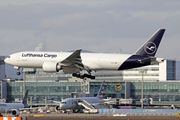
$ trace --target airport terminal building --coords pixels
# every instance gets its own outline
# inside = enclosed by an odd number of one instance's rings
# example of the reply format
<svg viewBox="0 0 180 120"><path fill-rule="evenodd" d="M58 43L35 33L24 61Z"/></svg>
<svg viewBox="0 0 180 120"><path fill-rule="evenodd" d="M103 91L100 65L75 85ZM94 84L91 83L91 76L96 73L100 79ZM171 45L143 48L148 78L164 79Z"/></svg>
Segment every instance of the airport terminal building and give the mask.
<svg viewBox="0 0 180 120"><path fill-rule="evenodd" d="M32 104L37 105L44 105L44 101L41 99L46 97L52 99L56 101L60 101L65 98L74 97L72 94L77 93L76 97L92 96L96 96L101 85L102 81L106 81L104 89L104 98L110 97L112 98L133 99L131 105L135 105L139 106L140 105L142 81L143 79L143 98L152 98L153 100L152 105L157 106L162 105L166 106L167 105L173 105L177 106L180 105L180 74L180 62L176 60L166 60L158 65L154 65L138 68L120 71L97 71L96 78L94 81L89 79L85 80L74 78L69 74L65 74L61 71L57 73L45 73L40 69L23 69L25 83L21 80L17 80L7 79L1 78L0 87L1 99L6 99L6 102L20 102L20 99L22 99L24 86L25 84L25 89L29 90L28 98L32 97Z"/></svg>

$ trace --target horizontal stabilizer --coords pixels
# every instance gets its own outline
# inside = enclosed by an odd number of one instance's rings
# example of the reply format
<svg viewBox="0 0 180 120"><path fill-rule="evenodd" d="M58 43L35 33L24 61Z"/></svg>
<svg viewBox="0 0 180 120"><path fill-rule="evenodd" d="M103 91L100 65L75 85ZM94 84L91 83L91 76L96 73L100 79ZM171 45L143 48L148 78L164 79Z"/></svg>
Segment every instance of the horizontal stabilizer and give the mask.
<svg viewBox="0 0 180 120"><path fill-rule="evenodd" d="M146 64L147 63L151 64L151 65L160 63L164 61L164 58L159 58L153 57L150 57L140 60L140 62Z"/></svg>

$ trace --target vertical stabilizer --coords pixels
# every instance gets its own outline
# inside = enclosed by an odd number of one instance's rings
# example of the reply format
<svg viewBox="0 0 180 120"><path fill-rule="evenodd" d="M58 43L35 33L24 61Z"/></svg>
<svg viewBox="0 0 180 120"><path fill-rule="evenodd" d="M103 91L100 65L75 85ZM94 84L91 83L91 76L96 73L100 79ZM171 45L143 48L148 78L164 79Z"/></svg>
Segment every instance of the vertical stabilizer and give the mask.
<svg viewBox="0 0 180 120"><path fill-rule="evenodd" d="M98 93L97 96L99 99L103 99L104 86L105 82L106 81L103 81Z"/></svg>
<svg viewBox="0 0 180 120"><path fill-rule="evenodd" d="M22 104L27 104L28 91L27 89L26 91L22 101Z"/></svg>
<svg viewBox="0 0 180 120"><path fill-rule="evenodd" d="M156 32L149 38L147 42L145 42L143 46L140 48L138 50L135 54L135 55L146 56L155 56L156 53L162 38L165 31L165 29L158 29L160 30L156 30L158 31Z"/></svg>

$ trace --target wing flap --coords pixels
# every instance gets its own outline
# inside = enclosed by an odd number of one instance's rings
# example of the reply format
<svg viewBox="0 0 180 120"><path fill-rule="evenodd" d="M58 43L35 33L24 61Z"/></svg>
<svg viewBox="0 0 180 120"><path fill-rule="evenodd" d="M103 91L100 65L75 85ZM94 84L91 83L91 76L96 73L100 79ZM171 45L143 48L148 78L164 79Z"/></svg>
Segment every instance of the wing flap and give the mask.
<svg viewBox="0 0 180 120"><path fill-rule="evenodd" d="M82 60L80 54L82 49L78 50L77 50L65 59L59 63L63 65L62 67L64 72L65 73L70 73L68 74L72 73L76 73L84 69L84 64L83 66Z"/></svg>
<svg viewBox="0 0 180 120"><path fill-rule="evenodd" d="M31 107L29 108L19 108L20 111L25 110L38 109L46 109L48 107Z"/></svg>

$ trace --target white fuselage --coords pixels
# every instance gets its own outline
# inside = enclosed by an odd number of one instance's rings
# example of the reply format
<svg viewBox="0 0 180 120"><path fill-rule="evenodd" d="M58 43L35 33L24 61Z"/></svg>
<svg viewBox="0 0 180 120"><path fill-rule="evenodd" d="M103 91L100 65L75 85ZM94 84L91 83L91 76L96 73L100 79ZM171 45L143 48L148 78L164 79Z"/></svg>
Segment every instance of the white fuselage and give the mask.
<svg viewBox="0 0 180 120"><path fill-rule="evenodd" d="M6 57L5 62L9 64L17 67L34 68L42 68L43 63L48 61L53 62L60 62L67 58L67 57L73 53L69 52L41 52L31 51L27 51L25 52L21 52L13 54L9 56L11 58L7 58ZM81 53L81 57L83 65L87 66L89 69L94 70L118 70L118 69L122 64L122 63L128 59L131 55L127 54L113 54L95 53Z"/></svg>
<svg viewBox="0 0 180 120"><path fill-rule="evenodd" d="M0 103L0 113L5 113L10 111L14 109L24 108L24 104L20 103Z"/></svg>
<svg viewBox="0 0 180 120"><path fill-rule="evenodd" d="M63 100L60 104L60 108L63 109L77 109L81 106L78 106L77 100L83 100L90 104L90 105L95 104L99 104L97 103L103 102L103 100L98 98L99 97L84 97L80 98L68 98Z"/></svg>

